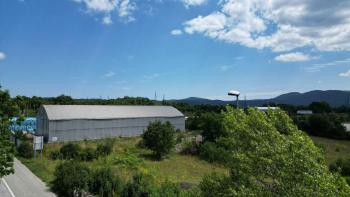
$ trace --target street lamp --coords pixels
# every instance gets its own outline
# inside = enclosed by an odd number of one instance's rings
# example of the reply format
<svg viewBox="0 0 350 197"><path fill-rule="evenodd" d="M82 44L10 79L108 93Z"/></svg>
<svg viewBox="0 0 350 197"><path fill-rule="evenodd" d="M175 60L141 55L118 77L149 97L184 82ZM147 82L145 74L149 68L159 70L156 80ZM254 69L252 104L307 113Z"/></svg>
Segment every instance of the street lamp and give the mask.
<svg viewBox="0 0 350 197"><path fill-rule="evenodd" d="M239 98L240 92L232 90L228 92L228 95L231 96L235 96L236 98L236 106L238 110L239 106Z"/></svg>

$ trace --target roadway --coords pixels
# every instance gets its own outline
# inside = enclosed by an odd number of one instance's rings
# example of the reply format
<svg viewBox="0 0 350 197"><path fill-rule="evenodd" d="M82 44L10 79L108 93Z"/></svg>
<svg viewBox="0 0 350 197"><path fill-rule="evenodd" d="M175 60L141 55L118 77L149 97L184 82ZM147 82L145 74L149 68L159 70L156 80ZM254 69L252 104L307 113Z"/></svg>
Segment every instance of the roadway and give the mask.
<svg viewBox="0 0 350 197"><path fill-rule="evenodd" d="M25 166L21 162L15 158L14 161L14 165L15 173L5 177L0 186L0 196L11 197L53 197L57 196L54 193L50 192L48 187ZM4 189L5 188L7 189L7 194Z"/></svg>

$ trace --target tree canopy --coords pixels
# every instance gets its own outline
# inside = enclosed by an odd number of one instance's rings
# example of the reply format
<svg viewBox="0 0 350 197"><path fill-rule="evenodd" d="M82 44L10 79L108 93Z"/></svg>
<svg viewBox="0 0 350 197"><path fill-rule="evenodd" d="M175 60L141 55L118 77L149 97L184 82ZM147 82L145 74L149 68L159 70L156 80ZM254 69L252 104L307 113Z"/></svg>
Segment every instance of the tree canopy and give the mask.
<svg viewBox="0 0 350 197"><path fill-rule="evenodd" d="M175 133L174 127L172 126L170 122L167 122L163 123L159 121L154 121L156 122L151 122L142 136L144 145L148 148L153 151L157 159L161 159L164 155L169 153L173 147L174 147L175 143L174 137Z"/></svg>
<svg viewBox="0 0 350 197"><path fill-rule="evenodd" d="M280 110L270 110L266 113L262 112L250 107L247 112L227 107L227 111L223 113L223 122L228 136L217 139L216 144L221 147L230 152L228 162L230 169L229 176L213 174L204 178L200 185L203 196L346 196L350 193L350 189L344 179L337 174L332 174L327 168L322 151L314 145L311 139L304 133L297 128L287 114Z"/></svg>
<svg viewBox="0 0 350 197"><path fill-rule="evenodd" d="M2 90L0 85L0 178L14 172L13 166L14 150L14 146L13 142L10 141L10 136L11 134L9 130L8 119L8 118L12 116L18 112L18 108L15 104L11 99L8 91L4 90Z"/></svg>

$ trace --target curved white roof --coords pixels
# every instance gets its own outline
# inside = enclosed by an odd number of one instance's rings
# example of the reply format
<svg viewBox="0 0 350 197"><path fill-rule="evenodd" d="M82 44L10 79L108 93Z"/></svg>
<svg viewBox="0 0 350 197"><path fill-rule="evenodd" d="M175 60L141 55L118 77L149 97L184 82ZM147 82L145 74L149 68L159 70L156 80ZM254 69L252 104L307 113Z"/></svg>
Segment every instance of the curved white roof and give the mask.
<svg viewBox="0 0 350 197"><path fill-rule="evenodd" d="M130 118L135 118L158 117L182 117L184 116L180 111L175 108L171 106L140 106L118 105L43 105L42 107L46 113L49 120L58 120L81 119L107 119Z"/></svg>

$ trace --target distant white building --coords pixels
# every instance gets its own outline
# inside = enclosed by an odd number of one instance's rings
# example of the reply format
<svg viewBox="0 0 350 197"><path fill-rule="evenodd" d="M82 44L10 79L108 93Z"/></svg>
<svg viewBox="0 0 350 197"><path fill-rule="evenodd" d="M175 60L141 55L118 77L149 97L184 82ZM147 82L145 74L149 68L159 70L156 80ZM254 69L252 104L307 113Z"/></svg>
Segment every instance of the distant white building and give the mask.
<svg viewBox="0 0 350 197"><path fill-rule="evenodd" d="M350 123L343 123L342 125L345 127L347 132L350 132Z"/></svg>
<svg viewBox="0 0 350 197"><path fill-rule="evenodd" d="M313 111L311 110L298 110L297 113L299 115L312 115L313 113Z"/></svg>
<svg viewBox="0 0 350 197"><path fill-rule="evenodd" d="M257 107L257 109L263 112L267 112L269 109L273 110L280 109L277 107Z"/></svg>

